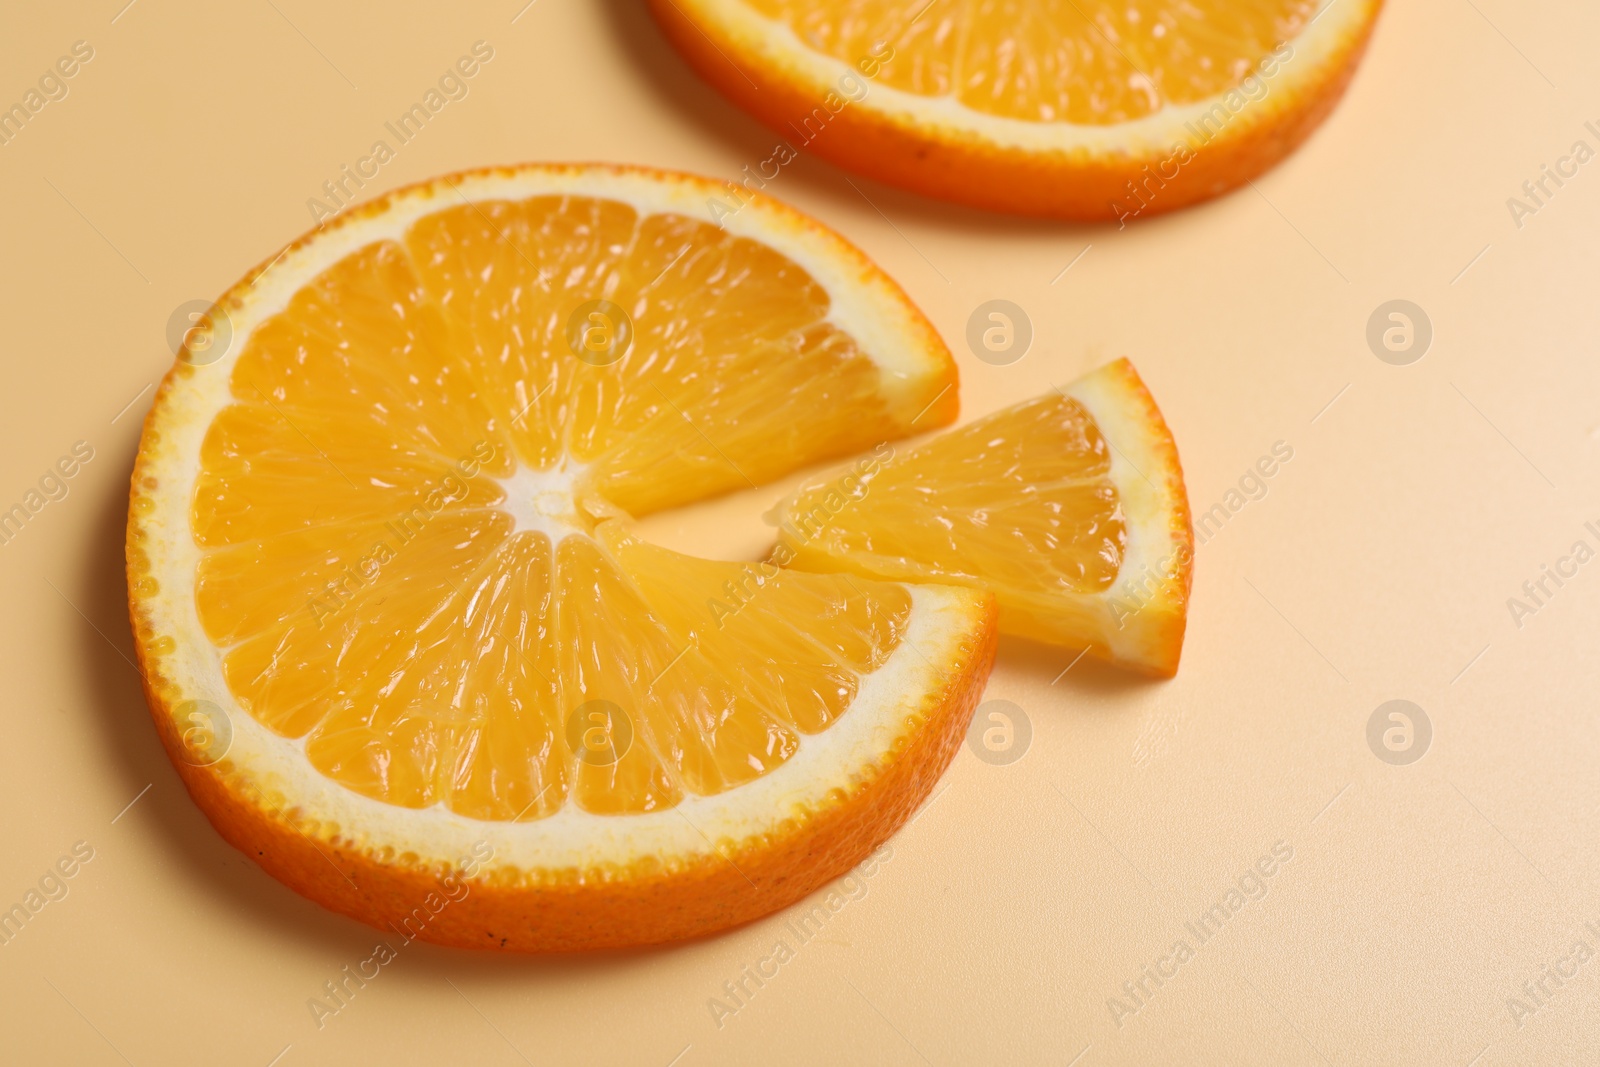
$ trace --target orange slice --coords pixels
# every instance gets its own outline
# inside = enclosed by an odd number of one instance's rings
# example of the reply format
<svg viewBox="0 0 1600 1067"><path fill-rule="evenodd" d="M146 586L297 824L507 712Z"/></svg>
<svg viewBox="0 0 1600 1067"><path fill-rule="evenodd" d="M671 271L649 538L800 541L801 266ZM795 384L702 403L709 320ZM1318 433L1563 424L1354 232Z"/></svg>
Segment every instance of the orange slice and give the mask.
<svg viewBox="0 0 1600 1067"><path fill-rule="evenodd" d="M190 792L226 839L313 901L406 936L463 946L560 951L698 936L782 907L856 864L911 814L953 755L993 658L994 607L982 593L684 558L631 537L626 516L723 492L954 418L956 376L948 351L899 289L841 239L787 208L762 198L721 229L696 218L712 182L621 167L529 167L457 175L390 194L305 237L218 302L211 338L180 356L148 417L133 480L127 554L133 624L154 720Z"/></svg>
<svg viewBox="0 0 1600 1067"><path fill-rule="evenodd" d="M668 37L708 82L769 125L789 148L771 165L748 171L742 185L758 187L795 151L810 150L850 170L924 194L990 210L1074 219L1125 219L1167 211L1224 192L1259 174L1297 147L1326 117L1347 88L1383 0L866 0L649 0Z"/></svg>
<svg viewBox="0 0 1600 1067"><path fill-rule="evenodd" d="M779 556L799 567L821 571L847 571L884 580L950 583L991 590L999 601L1001 630L1036 640L1082 648L1114 663L1161 677L1176 673L1182 647L1192 575L1193 543L1189 507L1176 447L1160 412L1129 361L1122 358L1048 395L1012 406L849 474L825 477L805 486L777 512L781 534Z"/></svg>

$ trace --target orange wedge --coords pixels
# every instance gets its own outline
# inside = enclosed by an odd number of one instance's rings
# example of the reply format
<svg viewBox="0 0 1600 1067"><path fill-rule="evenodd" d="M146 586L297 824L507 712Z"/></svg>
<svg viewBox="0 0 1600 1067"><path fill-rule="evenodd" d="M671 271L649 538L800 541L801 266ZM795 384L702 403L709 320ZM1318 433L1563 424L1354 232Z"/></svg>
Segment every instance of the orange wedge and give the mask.
<svg viewBox="0 0 1600 1067"><path fill-rule="evenodd" d="M993 591L999 601L1001 630L1044 642L1079 648L1119 665L1160 677L1175 674L1181 653L1192 576L1193 542L1188 502L1175 444L1159 410L1129 361L1123 358L1043 397L1020 403L871 464L869 469L821 478L803 488L776 512L782 536L776 558L810 570L848 572L883 580L956 584Z"/></svg>
<svg viewBox="0 0 1600 1067"><path fill-rule="evenodd" d="M1328 116L1354 74L1383 0L896 0L649 0L668 37L703 77L774 130L788 148L771 164L747 170L740 186L759 187L796 151L811 151L850 170L924 194L990 210L1073 219L1124 219L1155 214L1217 195L1264 171L1298 146Z"/></svg>
<svg viewBox="0 0 1600 1067"><path fill-rule="evenodd" d="M910 816L954 754L994 656L994 606L985 593L687 558L637 541L626 516L705 497L949 421L955 415L955 367L936 334L895 285L835 234L763 197L719 229L699 216L714 182L629 168L532 166L455 175L388 195L303 238L220 300L210 322L229 325L180 355L147 420L132 484L127 566L136 641L154 721L190 792L225 838L312 900L397 934L452 945L542 951L642 944L701 935L781 908L856 864Z"/></svg>

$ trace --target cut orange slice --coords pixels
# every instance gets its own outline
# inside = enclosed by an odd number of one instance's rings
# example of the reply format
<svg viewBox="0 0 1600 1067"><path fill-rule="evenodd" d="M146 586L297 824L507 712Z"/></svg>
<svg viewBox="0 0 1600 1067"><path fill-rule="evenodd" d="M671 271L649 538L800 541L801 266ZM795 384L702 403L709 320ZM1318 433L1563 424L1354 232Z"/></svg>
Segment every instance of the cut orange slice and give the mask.
<svg viewBox="0 0 1600 1067"><path fill-rule="evenodd" d="M951 420L955 414L955 367L932 328L892 283L840 238L774 201L756 200L724 229L694 218L714 184L682 175L609 167L527 167L460 174L391 194L302 239L219 301L209 346L184 350L149 414L133 480L127 555L133 622L155 723L192 795L227 839L313 901L406 936L465 946L554 951L647 943L700 935L782 907L853 866L908 818L953 755L993 658L994 607L982 593L687 558L637 541L625 515L684 503Z"/></svg>
<svg viewBox="0 0 1600 1067"><path fill-rule="evenodd" d="M992 210L1075 219L1124 219L1167 211L1226 191L1265 170L1301 144L1341 97L1364 50L1383 0L867 0L649 0L666 34L704 78L774 129L791 151L808 150L855 171L920 193ZM773 175L761 172L742 183L758 187Z"/></svg>
<svg viewBox="0 0 1600 1067"><path fill-rule="evenodd" d="M1048 395L1007 408L852 473L811 482L777 511L781 536L778 557L813 571L848 571L885 580L959 584L994 591L1000 605L1000 629L1039 641L1082 648L1111 662L1157 676L1173 675L1180 659L1192 576L1193 544L1189 507L1176 448L1161 413L1130 363L1122 358Z"/></svg>

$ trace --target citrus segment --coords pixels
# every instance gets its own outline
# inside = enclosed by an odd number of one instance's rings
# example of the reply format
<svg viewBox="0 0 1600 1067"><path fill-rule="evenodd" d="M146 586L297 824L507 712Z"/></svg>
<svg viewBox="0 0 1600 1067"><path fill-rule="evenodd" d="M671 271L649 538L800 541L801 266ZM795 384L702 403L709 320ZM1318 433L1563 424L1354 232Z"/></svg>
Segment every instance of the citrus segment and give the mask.
<svg viewBox="0 0 1600 1067"><path fill-rule="evenodd" d="M1276 46L1299 35L1322 6L1315 0L1126 0L989 0L958 4L952 0L840 0L824 5L796 0L749 0L748 7L784 26L814 51L846 63L870 53L879 42L891 43L895 55L876 77L882 84L924 97L950 96L975 112L1029 121L1113 125L1141 118L1168 104L1189 104L1233 89Z"/></svg>
<svg viewBox="0 0 1600 1067"><path fill-rule="evenodd" d="M906 403L935 401L935 391L916 392L896 411L882 387L882 369L830 318L831 296L796 263L766 244L678 214L641 215L629 205L586 198L552 197L445 209L413 226L407 240L426 286L443 310L458 349L484 372L500 426L509 428L519 461L537 470L565 461L592 466L592 482L613 502L635 514L760 482L792 469L795 458L845 455L901 432L896 427L919 412ZM579 324L607 347L595 364L571 357L572 309L604 299L627 317ZM769 416L773 396L785 396L809 417L779 421Z"/></svg>
<svg viewBox="0 0 1600 1067"><path fill-rule="evenodd" d="M891 458L863 479L861 492L843 508L825 502L838 480L823 480L804 487L779 510L783 544L801 568L847 571L891 580L944 582L989 589L999 598L1001 630L1052 643L1084 648L1107 660L1162 676L1175 672L1181 650L1192 570L1192 537L1187 499L1175 446L1161 414L1129 362L1121 359L1053 393L998 411Z"/></svg>
<svg viewBox="0 0 1600 1067"><path fill-rule="evenodd" d="M767 564L732 564L700 560L639 542L613 522L604 527L603 538L631 573L673 639L694 650L713 676L723 678L746 697L771 710L784 724L803 734L819 733L848 709L858 691L860 676L878 669L900 643L912 608L909 593L899 586L844 577L795 574Z"/></svg>

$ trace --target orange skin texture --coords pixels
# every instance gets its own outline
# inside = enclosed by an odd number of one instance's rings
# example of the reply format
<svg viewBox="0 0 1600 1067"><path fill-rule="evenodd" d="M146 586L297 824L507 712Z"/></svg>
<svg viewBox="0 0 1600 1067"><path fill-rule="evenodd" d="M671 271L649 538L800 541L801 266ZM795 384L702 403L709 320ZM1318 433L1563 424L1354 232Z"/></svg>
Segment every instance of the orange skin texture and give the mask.
<svg viewBox="0 0 1600 1067"><path fill-rule="evenodd" d="M705 936L780 910L846 873L896 832L926 799L958 751L993 664L998 636L997 609L991 596L957 660L946 665L946 682L907 719L894 755L812 810L794 810L775 835L716 843L718 853L672 869L653 861L594 869L487 873L472 878L446 864L428 865L412 854L386 855L381 848L344 836L337 825L307 818L290 799L264 788L225 757L211 766L191 763L175 710L189 698L163 669L172 641L155 632L150 607L158 595L140 524L160 488L146 459L162 436L166 396L198 369L180 358L162 380L147 418L131 482L126 557L130 619L146 700L159 736L192 799L223 838L279 880L320 905L394 935L456 947L549 953L649 945ZM519 168L495 167L454 174L399 189L349 210L290 245L299 248L327 230L382 212L393 196L478 173L509 173ZM690 181L714 196L721 186L705 178L640 167L574 164L543 169L606 169ZM240 306L240 298L281 253L251 271L215 303L223 310ZM930 409L930 425L942 425L957 417L956 389L948 387ZM937 351L944 351L935 328L907 298L904 302ZM768 201L787 216L817 230L821 225L777 201ZM880 275L863 253L846 243L847 254Z"/></svg>
<svg viewBox="0 0 1600 1067"><path fill-rule="evenodd" d="M843 168L929 197L999 213L1077 221L1110 221L1157 215L1221 195L1265 172L1300 146L1328 116L1344 94L1365 51L1382 0L1358 33L1343 41L1313 88L1286 102L1269 93L1267 107L1243 110L1204 145L1189 144L1192 157L1171 179L1146 179L1146 165L1154 172L1172 156L1170 148L1143 154L1096 155L1084 150L1030 151L996 145L976 136L919 127L854 104L833 115L815 139L801 146L792 126L820 104L820 94L778 70L751 61L741 44L712 23L694 21L672 0L646 0L666 36L702 78L800 150L812 152ZM1143 206L1130 187L1149 180L1149 201Z"/></svg>

